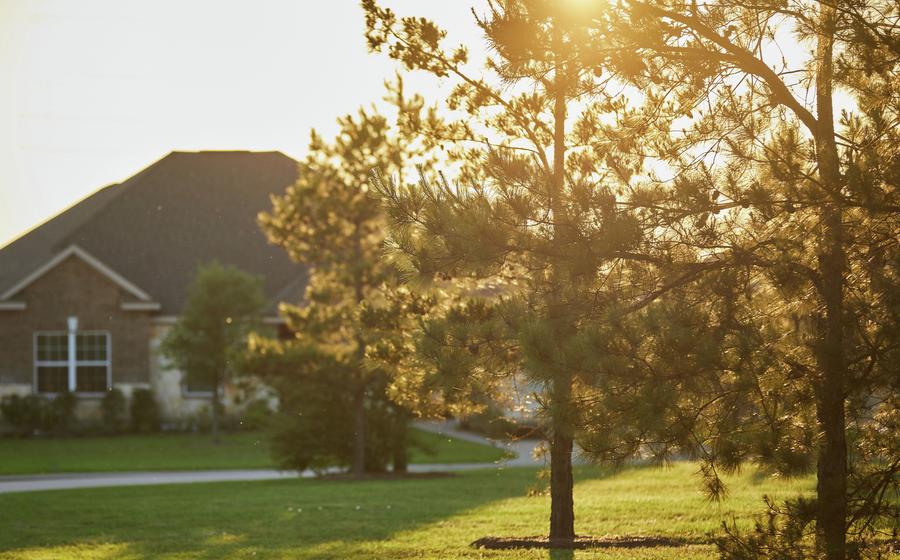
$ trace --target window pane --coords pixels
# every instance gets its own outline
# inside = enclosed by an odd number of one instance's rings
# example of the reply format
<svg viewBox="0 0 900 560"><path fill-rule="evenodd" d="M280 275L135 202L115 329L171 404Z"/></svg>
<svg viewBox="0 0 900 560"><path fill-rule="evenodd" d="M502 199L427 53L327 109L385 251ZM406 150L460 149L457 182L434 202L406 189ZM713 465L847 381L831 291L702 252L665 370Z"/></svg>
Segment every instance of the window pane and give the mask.
<svg viewBox="0 0 900 560"><path fill-rule="evenodd" d="M38 392L47 393L53 393L68 391L68 368L63 366L54 366L50 367L44 366L37 367L37 378Z"/></svg>
<svg viewBox="0 0 900 560"><path fill-rule="evenodd" d="M105 361L107 358L107 335L103 333L99 334L76 334L76 359L79 361Z"/></svg>
<svg viewBox="0 0 900 560"><path fill-rule="evenodd" d="M193 376L185 376L186 378L184 384L186 391L192 393L209 393L213 392L214 388L212 380L203 379L199 379Z"/></svg>
<svg viewBox="0 0 900 560"><path fill-rule="evenodd" d="M66 334L37 334L37 356L39 361L68 361L68 339Z"/></svg>
<svg viewBox="0 0 900 560"><path fill-rule="evenodd" d="M76 390L79 392L93 392L99 393L107 391L107 366L78 366L76 372Z"/></svg>

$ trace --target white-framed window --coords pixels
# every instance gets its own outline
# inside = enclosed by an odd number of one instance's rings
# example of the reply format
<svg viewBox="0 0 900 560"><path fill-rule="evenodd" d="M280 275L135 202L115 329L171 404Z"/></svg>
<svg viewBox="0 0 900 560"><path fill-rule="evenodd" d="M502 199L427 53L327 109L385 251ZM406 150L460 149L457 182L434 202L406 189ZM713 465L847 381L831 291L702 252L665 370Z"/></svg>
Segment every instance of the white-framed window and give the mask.
<svg viewBox="0 0 900 560"><path fill-rule="evenodd" d="M66 391L90 394L101 394L106 392L111 385L111 337L107 331L41 331L34 334L35 391L41 393L57 393Z"/></svg>
<svg viewBox="0 0 900 560"><path fill-rule="evenodd" d="M194 379L190 379L186 374L183 374L182 383L182 395L187 398L211 398L215 389L211 380L207 381Z"/></svg>

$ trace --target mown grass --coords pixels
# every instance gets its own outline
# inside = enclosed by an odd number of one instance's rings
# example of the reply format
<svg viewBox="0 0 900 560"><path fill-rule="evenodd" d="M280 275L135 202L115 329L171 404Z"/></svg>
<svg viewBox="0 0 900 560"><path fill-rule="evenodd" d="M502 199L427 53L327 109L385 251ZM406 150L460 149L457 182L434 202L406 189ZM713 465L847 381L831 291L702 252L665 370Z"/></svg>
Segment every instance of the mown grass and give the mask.
<svg viewBox="0 0 900 560"><path fill-rule="evenodd" d="M167 434L96 437L14 439L0 439L0 475L91 472L170 470L201 470L275 468L275 464L270 455L264 433L231 433L222 435L220 444L214 443L208 434ZM503 451L481 444L454 439L412 429L414 438L422 442L427 450L412 449L411 463L446 463L493 462L503 457Z"/></svg>
<svg viewBox="0 0 900 560"><path fill-rule="evenodd" d="M165 559L459 559L651 559L674 558L693 560L716 558L714 546L699 544L679 548L615 549L550 554L547 550L488 551L471 548L468 543L486 535L523 536L545 534L550 500L545 496L529 497L526 492L537 483L534 469L492 469L445 478L355 482L349 481L292 480L92 489L0 495L0 559L160 558ZM702 544L732 514L745 527L762 507L760 497L765 493L780 498L813 491L812 479L784 480L765 478L752 471L730 478L729 498L722 504L709 503L698 489L695 464L681 463L667 469L635 468L616 474L584 467L577 472L576 499L577 533L596 536L631 534L679 536Z"/></svg>

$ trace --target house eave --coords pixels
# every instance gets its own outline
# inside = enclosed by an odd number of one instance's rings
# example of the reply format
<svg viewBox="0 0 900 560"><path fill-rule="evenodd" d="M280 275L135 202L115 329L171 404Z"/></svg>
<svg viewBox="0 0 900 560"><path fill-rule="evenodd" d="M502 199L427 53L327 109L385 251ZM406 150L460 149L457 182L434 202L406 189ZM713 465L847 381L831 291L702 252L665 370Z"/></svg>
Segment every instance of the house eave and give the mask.
<svg viewBox="0 0 900 560"><path fill-rule="evenodd" d="M151 323L159 325L172 325L176 324L179 318L178 316L166 315L162 315L158 316L151 317ZM279 316L268 316L262 318L261 323L268 325L278 325L286 323L285 319Z"/></svg>
<svg viewBox="0 0 900 560"><path fill-rule="evenodd" d="M149 302L123 302L120 306L122 310L129 311L159 311L161 308L161 304L157 302L147 301Z"/></svg>

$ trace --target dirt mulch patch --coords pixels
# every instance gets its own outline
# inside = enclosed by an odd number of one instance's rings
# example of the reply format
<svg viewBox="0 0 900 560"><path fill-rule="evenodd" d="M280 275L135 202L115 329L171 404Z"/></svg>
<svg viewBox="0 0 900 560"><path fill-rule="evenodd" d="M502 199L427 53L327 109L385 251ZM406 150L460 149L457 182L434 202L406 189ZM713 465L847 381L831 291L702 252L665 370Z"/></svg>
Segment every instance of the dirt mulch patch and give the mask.
<svg viewBox="0 0 900 560"><path fill-rule="evenodd" d="M698 543L694 541L669 537L657 536L622 535L600 537L576 536L574 542L551 542L549 538L545 536L517 537L485 537L472 542L471 546L483 549L505 550L512 549L540 549L559 548L582 549L625 548L658 547L678 547Z"/></svg>
<svg viewBox="0 0 900 560"><path fill-rule="evenodd" d="M384 473L367 473L360 477L350 473L338 473L324 474L318 477L319 480L334 481L382 481L399 480L422 479L435 479L455 477L459 475L449 472L400 473L386 472Z"/></svg>

